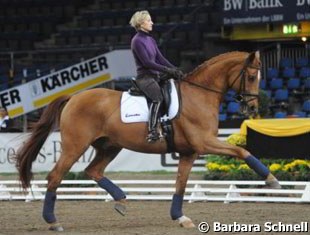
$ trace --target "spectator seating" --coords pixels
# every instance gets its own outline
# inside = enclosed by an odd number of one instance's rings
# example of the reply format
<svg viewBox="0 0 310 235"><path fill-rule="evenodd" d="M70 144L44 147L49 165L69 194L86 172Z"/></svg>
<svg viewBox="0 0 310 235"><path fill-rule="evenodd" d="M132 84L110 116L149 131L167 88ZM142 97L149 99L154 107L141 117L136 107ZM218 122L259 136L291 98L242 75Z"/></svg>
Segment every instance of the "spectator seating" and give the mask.
<svg viewBox="0 0 310 235"><path fill-rule="evenodd" d="M302 106L302 111L306 112L308 116L310 113L310 99L307 100L305 100Z"/></svg>
<svg viewBox="0 0 310 235"><path fill-rule="evenodd" d="M299 90L301 88L300 79L298 78L290 78L287 82L287 87L290 92L294 90Z"/></svg>
<svg viewBox="0 0 310 235"><path fill-rule="evenodd" d="M227 119L227 114L225 113L220 113L219 116L219 121L226 121Z"/></svg>
<svg viewBox="0 0 310 235"><path fill-rule="evenodd" d="M283 86L283 79L281 78L273 78L270 82L270 87L272 90L281 89Z"/></svg>
<svg viewBox="0 0 310 235"><path fill-rule="evenodd" d="M259 87L260 89L265 90L267 87L267 83L266 79L262 79L260 82Z"/></svg>
<svg viewBox="0 0 310 235"><path fill-rule="evenodd" d="M287 102L288 100L288 90L286 89L277 89L275 92L274 99L276 103L279 102Z"/></svg>
<svg viewBox="0 0 310 235"><path fill-rule="evenodd" d="M305 118L306 116L306 112L302 111L297 111L293 113L293 116L301 118Z"/></svg>
<svg viewBox="0 0 310 235"><path fill-rule="evenodd" d="M5 49L9 51L26 50L33 50L35 42L41 41L50 37L57 29L57 25L62 24L72 19L79 9L93 2L93 0L68 0L64 1L58 0L49 1L35 0L20 1L16 0L1 0L0 3L2 7L0 9L0 31L2 32L0 35L0 49L3 50Z"/></svg>
<svg viewBox="0 0 310 235"><path fill-rule="evenodd" d="M305 80L304 83L304 87L305 91L310 91L310 78L309 78Z"/></svg>
<svg viewBox="0 0 310 235"><path fill-rule="evenodd" d="M292 59L287 57L284 57L280 59L280 65L279 63L280 69L288 68L292 68L293 66L293 61Z"/></svg>
<svg viewBox="0 0 310 235"><path fill-rule="evenodd" d="M299 77L302 79L310 78L310 67L302 67L299 72Z"/></svg>
<svg viewBox="0 0 310 235"><path fill-rule="evenodd" d="M277 111L276 113L275 111L274 118L286 118L287 116L287 112L280 111Z"/></svg>
<svg viewBox="0 0 310 235"><path fill-rule="evenodd" d="M236 93L234 90L228 90L226 94L225 95L224 99L226 102L230 102L235 101L235 97Z"/></svg>
<svg viewBox="0 0 310 235"><path fill-rule="evenodd" d="M306 57L299 57L301 58L297 58L296 61L295 67L298 68L306 67L310 65L309 63L309 59Z"/></svg>
<svg viewBox="0 0 310 235"><path fill-rule="evenodd" d="M227 114L230 119L237 119L241 118L240 113L240 104L236 102L232 101L228 103L227 108Z"/></svg>
<svg viewBox="0 0 310 235"><path fill-rule="evenodd" d="M285 79L287 79L295 77L295 68L291 67L287 67L283 69L283 72L282 77Z"/></svg>
<svg viewBox="0 0 310 235"><path fill-rule="evenodd" d="M276 68L268 68L267 70L267 74L266 76L268 80L271 80L273 78L278 78L279 76L279 70Z"/></svg>

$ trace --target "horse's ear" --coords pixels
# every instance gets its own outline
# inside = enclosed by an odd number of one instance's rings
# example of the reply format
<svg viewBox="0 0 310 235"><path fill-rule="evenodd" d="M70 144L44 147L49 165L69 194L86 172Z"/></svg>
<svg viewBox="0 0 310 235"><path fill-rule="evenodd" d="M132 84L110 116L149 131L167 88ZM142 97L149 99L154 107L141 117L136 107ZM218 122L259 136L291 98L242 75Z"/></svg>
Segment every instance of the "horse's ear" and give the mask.
<svg viewBox="0 0 310 235"><path fill-rule="evenodd" d="M255 53L255 56L259 61L260 57L260 53L258 49Z"/></svg>
<svg viewBox="0 0 310 235"><path fill-rule="evenodd" d="M259 61L260 54L259 51L255 51L257 52L251 52L248 58L250 62L253 62L256 57Z"/></svg>

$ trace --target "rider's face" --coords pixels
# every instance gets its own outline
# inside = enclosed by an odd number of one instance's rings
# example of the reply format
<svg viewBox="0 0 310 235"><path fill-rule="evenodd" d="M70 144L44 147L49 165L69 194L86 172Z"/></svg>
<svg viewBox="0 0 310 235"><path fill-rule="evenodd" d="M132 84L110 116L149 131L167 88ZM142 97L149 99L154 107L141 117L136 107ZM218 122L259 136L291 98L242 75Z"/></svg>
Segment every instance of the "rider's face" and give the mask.
<svg viewBox="0 0 310 235"><path fill-rule="evenodd" d="M152 21L151 16L148 15L143 22L140 27L141 27L141 30L148 32L152 31L153 22Z"/></svg>

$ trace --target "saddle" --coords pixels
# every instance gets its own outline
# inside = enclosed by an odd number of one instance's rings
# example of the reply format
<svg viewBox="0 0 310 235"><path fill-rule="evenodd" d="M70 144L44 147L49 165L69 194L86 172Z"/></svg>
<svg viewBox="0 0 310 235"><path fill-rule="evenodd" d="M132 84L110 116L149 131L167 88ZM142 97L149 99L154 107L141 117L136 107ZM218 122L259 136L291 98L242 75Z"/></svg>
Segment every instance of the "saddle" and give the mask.
<svg viewBox="0 0 310 235"><path fill-rule="evenodd" d="M162 115L169 115L169 109L171 102L171 98L170 94L171 94L172 85L170 81L168 80L162 80L159 82L160 88L161 86L161 91L163 95L163 101L161 105L161 111L160 109ZM128 91L128 93L132 96L141 96L145 97L145 94L139 88L135 80L133 79L131 80L132 86ZM148 104L148 108L150 106L151 102L151 101L147 99Z"/></svg>
<svg viewBox="0 0 310 235"><path fill-rule="evenodd" d="M173 152L174 148L174 141L173 143L174 135L171 120L177 116L179 112L179 106L180 101L179 96L178 87L172 78L169 80L160 81L160 85L164 99L162 103L160 112L161 114L160 122L162 134L166 140L168 152ZM148 122L149 114L149 109L151 101L147 99L142 91L138 87L135 81L136 80L132 80L132 86L127 92L123 92L121 100L121 118L124 123L144 122Z"/></svg>

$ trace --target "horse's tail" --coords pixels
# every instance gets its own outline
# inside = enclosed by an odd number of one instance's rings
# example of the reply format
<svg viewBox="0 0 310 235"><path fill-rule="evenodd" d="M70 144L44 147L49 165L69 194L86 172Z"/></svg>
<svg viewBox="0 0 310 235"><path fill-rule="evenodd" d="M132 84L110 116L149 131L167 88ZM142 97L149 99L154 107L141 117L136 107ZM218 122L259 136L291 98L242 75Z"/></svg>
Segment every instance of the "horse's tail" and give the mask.
<svg viewBox="0 0 310 235"><path fill-rule="evenodd" d="M36 159L39 152L51 131L59 124L60 115L65 105L71 97L69 96L61 96L50 103L43 113L39 121L33 125L31 134L23 146L18 149L16 156L16 166L18 170L19 174L19 178L24 189L30 186L30 182L34 174L31 172L32 164Z"/></svg>

